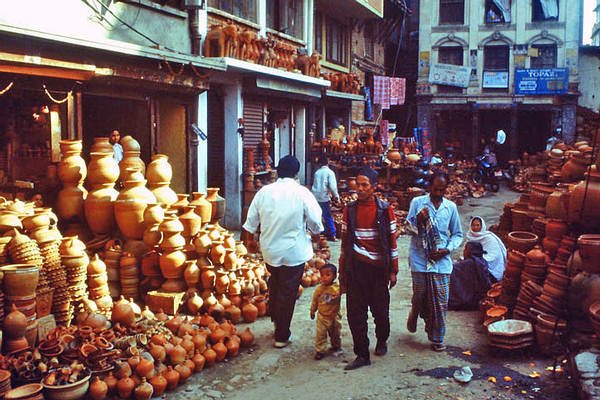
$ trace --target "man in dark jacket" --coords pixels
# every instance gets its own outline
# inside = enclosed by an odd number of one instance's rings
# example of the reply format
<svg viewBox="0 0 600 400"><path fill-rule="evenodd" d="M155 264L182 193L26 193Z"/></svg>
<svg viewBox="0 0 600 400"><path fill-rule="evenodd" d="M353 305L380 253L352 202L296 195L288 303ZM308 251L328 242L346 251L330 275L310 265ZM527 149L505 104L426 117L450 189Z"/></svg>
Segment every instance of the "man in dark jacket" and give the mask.
<svg viewBox="0 0 600 400"><path fill-rule="evenodd" d="M354 343L354 351L357 357L344 368L351 370L370 364L369 341L367 333L367 322L369 307L374 318L377 341L374 354L382 356L387 353L387 341L390 332L389 311L390 296L389 291L396 283L396 277L398 270L398 255L396 243L396 222L392 207L374 196L378 175L372 168L364 167L356 178L358 201L350 203L345 207L341 226L342 250L339 263L342 291L346 293L347 316Z"/></svg>

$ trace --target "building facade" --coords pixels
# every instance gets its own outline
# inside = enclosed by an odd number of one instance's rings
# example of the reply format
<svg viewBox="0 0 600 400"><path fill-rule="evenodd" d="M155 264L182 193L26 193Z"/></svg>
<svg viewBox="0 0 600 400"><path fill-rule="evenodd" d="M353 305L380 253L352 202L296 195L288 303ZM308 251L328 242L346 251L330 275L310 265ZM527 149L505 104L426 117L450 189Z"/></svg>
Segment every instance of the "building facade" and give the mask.
<svg viewBox="0 0 600 400"><path fill-rule="evenodd" d="M419 29L419 75L417 83L418 118L417 125L429 131L435 150L451 146L466 154L475 154L481 151L481 139L488 139L501 129L507 133L507 142L498 149L500 161L505 161L527 151L536 151L542 149L547 138L556 134L571 142L575 136L575 122L579 80L578 73L578 49L581 42L582 1L548 0L534 0L527 2L504 0L427 0L421 2Z"/></svg>

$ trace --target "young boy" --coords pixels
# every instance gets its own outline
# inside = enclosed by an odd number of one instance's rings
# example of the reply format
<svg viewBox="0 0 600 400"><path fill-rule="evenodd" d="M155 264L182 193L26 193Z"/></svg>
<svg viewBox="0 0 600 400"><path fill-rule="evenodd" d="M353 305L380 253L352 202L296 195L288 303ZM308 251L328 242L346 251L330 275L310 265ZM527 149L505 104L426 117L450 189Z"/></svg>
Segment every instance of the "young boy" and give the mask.
<svg viewBox="0 0 600 400"><path fill-rule="evenodd" d="M321 359L325 356L328 334L331 339L332 350L337 352L341 347L341 342L340 333L341 329L340 300L340 291L339 284L335 281L337 273L337 268L332 264L325 264L320 269L320 284L314 292L311 307L311 319L315 319L315 313L318 309L317 326L315 344L316 353L314 357L317 361Z"/></svg>

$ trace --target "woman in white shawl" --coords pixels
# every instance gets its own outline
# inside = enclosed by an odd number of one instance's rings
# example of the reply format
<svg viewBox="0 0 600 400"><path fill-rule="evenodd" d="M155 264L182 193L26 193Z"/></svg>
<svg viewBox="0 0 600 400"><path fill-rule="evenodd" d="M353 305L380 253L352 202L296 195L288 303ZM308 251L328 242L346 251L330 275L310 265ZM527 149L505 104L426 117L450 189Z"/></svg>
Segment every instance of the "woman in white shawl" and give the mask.
<svg viewBox="0 0 600 400"><path fill-rule="evenodd" d="M483 218L476 216L471 219L469 232L466 234L467 241L473 241L481 243L483 248L486 253L482 257L488 262L490 274L494 277L496 281L501 281L504 273L507 256L507 251L503 243L497 235L487 230Z"/></svg>

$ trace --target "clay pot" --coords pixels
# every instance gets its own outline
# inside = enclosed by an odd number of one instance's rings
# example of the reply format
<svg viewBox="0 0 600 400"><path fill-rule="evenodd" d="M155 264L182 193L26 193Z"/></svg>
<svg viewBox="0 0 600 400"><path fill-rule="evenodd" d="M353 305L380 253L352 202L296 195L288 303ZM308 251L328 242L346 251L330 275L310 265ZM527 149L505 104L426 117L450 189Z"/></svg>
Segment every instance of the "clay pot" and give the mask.
<svg viewBox="0 0 600 400"><path fill-rule="evenodd" d="M167 207L169 207L177 201L177 196L175 192L169 187L170 182L160 182L156 183L149 184L150 191L152 192L156 199L159 204L163 204Z"/></svg>
<svg viewBox="0 0 600 400"><path fill-rule="evenodd" d="M198 373L202 371L204 367L206 360L204 356L202 355L200 351L196 351L196 352L192 360L194 364L194 372Z"/></svg>
<svg viewBox="0 0 600 400"><path fill-rule="evenodd" d="M261 295L253 297L252 302L257 308L258 310L258 316L262 316L266 315L267 309L267 305L265 301L265 297Z"/></svg>
<svg viewBox="0 0 600 400"><path fill-rule="evenodd" d="M235 253L235 248L227 248L225 251L225 255L224 259L223 264L226 270L234 270L237 268L238 264L238 259Z"/></svg>
<svg viewBox="0 0 600 400"><path fill-rule="evenodd" d="M254 336L251 332L249 327L248 327L239 335L241 340L241 344L243 347L247 347L251 346L254 340Z"/></svg>
<svg viewBox="0 0 600 400"><path fill-rule="evenodd" d="M21 312L17 308L15 304L12 304L12 310L9 314L5 316L3 324L3 332L7 339L18 339L23 337L27 328L27 317Z"/></svg>
<svg viewBox="0 0 600 400"><path fill-rule="evenodd" d="M573 187L569 200L568 216L571 223L578 223L587 228L596 228L600 217L600 207L597 207L600 201L600 172L587 172L588 180L582 181Z"/></svg>
<svg viewBox="0 0 600 400"><path fill-rule="evenodd" d="M74 185L72 186L65 186L58 194L56 204L56 212L62 221L79 221L84 219L84 201L88 193L84 187L80 185Z"/></svg>
<svg viewBox="0 0 600 400"><path fill-rule="evenodd" d="M232 304L229 307L225 308L224 313L225 318L236 324L241 320L241 315L242 313L240 309L236 305Z"/></svg>
<svg viewBox="0 0 600 400"><path fill-rule="evenodd" d="M101 400L105 399L108 393L108 385L97 376L96 376L93 382L90 384L88 393L89 397L93 400Z"/></svg>
<svg viewBox="0 0 600 400"><path fill-rule="evenodd" d="M530 232L524 231L513 231L508 234L507 241L508 247L521 252L526 253L532 249L538 241L538 236Z"/></svg>
<svg viewBox="0 0 600 400"><path fill-rule="evenodd" d="M545 229L546 237L549 237L554 240L557 241L561 240L563 236L567 234L569 229L567 223L564 221L556 219L550 219L546 224Z"/></svg>
<svg viewBox="0 0 600 400"><path fill-rule="evenodd" d="M156 225L160 225L163 221L165 216L165 212L163 206L157 203L149 203L146 208L143 215L144 223L146 227Z"/></svg>
<svg viewBox="0 0 600 400"><path fill-rule="evenodd" d="M140 157L140 151L130 151L124 150L123 159L119 163L120 173L119 178L122 182L130 179L131 175L133 171L139 171L143 175L144 175L146 167L143 161Z"/></svg>
<svg viewBox="0 0 600 400"><path fill-rule="evenodd" d="M255 305L250 302L248 302L242 306L242 314L245 322L250 323L254 322L256 319L258 315L259 310L258 309Z"/></svg>
<svg viewBox="0 0 600 400"><path fill-rule="evenodd" d="M178 213L181 214L183 207L187 206L190 204L188 198L189 200L189 194L185 193L181 194L182 193L177 193L177 198L178 198L177 202L171 205L171 208L174 209L178 210Z"/></svg>
<svg viewBox="0 0 600 400"><path fill-rule="evenodd" d="M182 277L184 273L185 267L186 256L184 252L180 250L176 250L174 251L166 252L160 255L159 260L159 264L161 272L164 277L168 279L178 279Z"/></svg>
<svg viewBox="0 0 600 400"><path fill-rule="evenodd" d="M226 251L223 245L223 241L219 240L212 242L212 246L210 252L210 257L214 265L220 265L224 264Z"/></svg>
<svg viewBox="0 0 600 400"><path fill-rule="evenodd" d="M184 383L191 375L193 371L193 370L189 368L189 366L184 363L183 363L176 365L174 369L180 374L180 383Z"/></svg>
<svg viewBox="0 0 600 400"><path fill-rule="evenodd" d="M218 342L213 345L213 350L215 351L216 355L217 361L223 361L226 356L228 352L228 350L224 343L223 344L224 338L223 338Z"/></svg>
<svg viewBox="0 0 600 400"><path fill-rule="evenodd" d="M194 212L201 218L202 224L210 223L212 216L212 204L205 198L206 194L198 192L193 192L193 200L190 202L190 206L194 206L195 208Z"/></svg>
<svg viewBox="0 0 600 400"><path fill-rule="evenodd" d="M211 203L212 207L211 219L211 223L216 223L220 221L223 217L225 213L226 204L225 199L218 194L219 188L207 188L207 195L206 199Z"/></svg>
<svg viewBox="0 0 600 400"><path fill-rule="evenodd" d="M230 357L234 357L238 355L240 346L240 342L238 336L233 336L228 338L227 339L226 347L227 349L227 356Z"/></svg>
<svg viewBox="0 0 600 400"><path fill-rule="evenodd" d="M160 374L156 374L149 382L153 388L153 394L156 398L157 397L161 396L165 391L167 387L168 383L166 378L162 375Z"/></svg>
<svg viewBox="0 0 600 400"><path fill-rule="evenodd" d="M176 345L175 347L168 352L168 356L171 363L172 364L178 364L184 361L186 356L186 350L180 345Z"/></svg>
<svg viewBox="0 0 600 400"><path fill-rule="evenodd" d="M114 376L112 370L104 380L106 384L108 389L108 393L112 394L115 393L118 381L118 379Z"/></svg>
<svg viewBox="0 0 600 400"><path fill-rule="evenodd" d="M217 355L215 351L210 347L207 347L207 348L202 354L205 359L205 367L210 367L214 365L216 361Z"/></svg>
<svg viewBox="0 0 600 400"><path fill-rule="evenodd" d="M146 378L150 377L150 373L154 373L154 363L151 361L147 359L141 358L135 369L135 372L141 377L146 377Z"/></svg>
<svg viewBox="0 0 600 400"><path fill-rule="evenodd" d="M148 204L156 203L157 201L154 195L149 190L144 187L146 180L130 180L123 182L124 188L120 193L115 202L115 218L121 232L126 239L138 240L142 239L144 230L144 212Z"/></svg>
<svg viewBox="0 0 600 400"><path fill-rule="evenodd" d="M217 270L216 274L215 287L217 293L220 294L225 294L228 292L229 284L229 280L227 272L225 272L221 270Z"/></svg>
<svg viewBox="0 0 600 400"><path fill-rule="evenodd" d="M111 183L115 183L119 177L120 172L118 163L116 161L113 157L112 151L103 153L99 152L94 152L90 153L91 161L88 167L87 181L92 187L103 184Z"/></svg>
<svg viewBox="0 0 600 400"><path fill-rule="evenodd" d="M209 236L207 232L201 229L195 238L194 237L193 244L195 249L198 255L206 255L209 253L212 243L212 241Z"/></svg>
<svg viewBox="0 0 600 400"><path fill-rule="evenodd" d="M179 382L180 378L180 374L170 366L168 366L167 371L164 375L165 378L167 382L167 390L172 391L170 390L174 390L177 386Z"/></svg>
<svg viewBox="0 0 600 400"><path fill-rule="evenodd" d="M29 264L11 264L0 267L0 272L4 274L3 283L3 291L6 296L11 297L26 297L35 296L35 292L39 279L39 270L37 265Z"/></svg>
<svg viewBox="0 0 600 400"><path fill-rule="evenodd" d="M113 147L111 143L110 145L109 138L107 137L94 137L94 142L91 147L90 152L109 153L113 153Z"/></svg>
<svg viewBox="0 0 600 400"><path fill-rule="evenodd" d="M132 326L135 322L135 314L133 309L129 303L121 296L119 301L114 304L112 315L112 322L118 322L125 326Z"/></svg>
<svg viewBox="0 0 600 400"><path fill-rule="evenodd" d="M526 258L526 263L536 265L545 265L546 263L546 257L545 253L541 250L540 246L534 246L534 248L528 252L527 251Z"/></svg>
<svg viewBox="0 0 600 400"><path fill-rule="evenodd" d="M130 397L133 392L135 385L135 384L134 380L128 377L127 377L120 379L117 384L117 390L120 398L126 399Z"/></svg>
<svg viewBox="0 0 600 400"><path fill-rule="evenodd" d="M170 158L166 155L162 154L156 154L151 156L151 162L148 164L146 172L146 178L150 184L161 182L171 182L173 173L172 168L168 160Z"/></svg>
<svg viewBox="0 0 600 400"><path fill-rule="evenodd" d="M142 380L141 384L140 384L135 388L134 393L134 398L137 400L149 400L152 396L154 392L154 387L149 383L147 381L145 377L143 377Z"/></svg>
<svg viewBox="0 0 600 400"><path fill-rule="evenodd" d="M166 358L166 351L164 347L158 344L152 343L151 342L149 351L153 358L156 360L163 362Z"/></svg>
<svg viewBox="0 0 600 400"><path fill-rule="evenodd" d="M179 218L184 228L182 235L189 238L196 236L200 230L202 224L202 220L200 216L194 212L196 206L187 206L183 208L184 212Z"/></svg>

